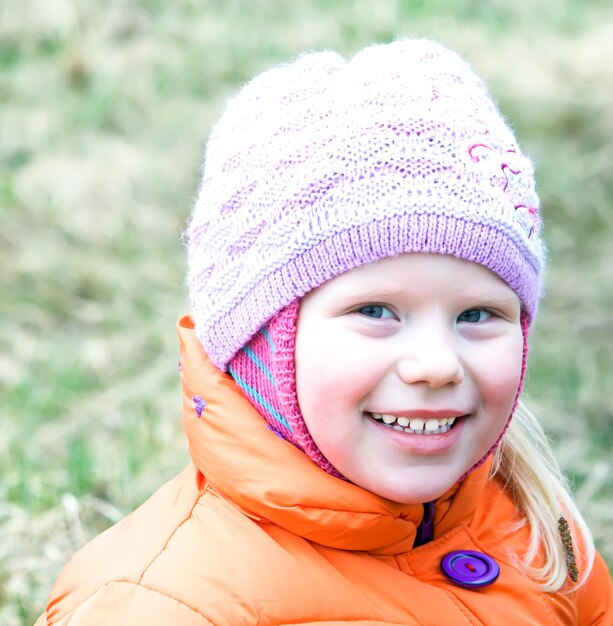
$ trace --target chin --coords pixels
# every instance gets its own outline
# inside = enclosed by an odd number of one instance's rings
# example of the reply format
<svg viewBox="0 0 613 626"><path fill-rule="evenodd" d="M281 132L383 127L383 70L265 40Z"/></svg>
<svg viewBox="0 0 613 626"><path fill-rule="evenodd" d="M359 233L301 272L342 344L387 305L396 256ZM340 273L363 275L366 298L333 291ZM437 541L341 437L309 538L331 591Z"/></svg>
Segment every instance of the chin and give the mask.
<svg viewBox="0 0 613 626"><path fill-rule="evenodd" d="M377 495L401 504L420 504L435 500L441 496L458 481L451 481L436 485L429 485L425 489L423 484L417 485L404 484L402 485L376 485L366 486L364 487Z"/></svg>
<svg viewBox="0 0 613 626"><path fill-rule="evenodd" d="M404 493L390 494L390 496L385 496L389 499L401 504L422 504L426 502L434 501L444 494L451 486L451 485L447 488L435 491L425 491L421 490L408 493Z"/></svg>

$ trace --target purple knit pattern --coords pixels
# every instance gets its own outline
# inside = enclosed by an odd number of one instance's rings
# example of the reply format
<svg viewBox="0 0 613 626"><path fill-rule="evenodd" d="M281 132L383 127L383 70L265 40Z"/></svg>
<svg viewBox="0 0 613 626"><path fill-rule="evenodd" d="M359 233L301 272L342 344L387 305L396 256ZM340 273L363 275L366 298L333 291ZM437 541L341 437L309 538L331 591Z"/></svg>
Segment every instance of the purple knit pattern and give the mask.
<svg viewBox="0 0 613 626"><path fill-rule="evenodd" d="M347 62L334 52L312 52L258 76L231 100L209 139L202 183L186 235L188 258L188 286L196 332L213 362L224 371L232 358L278 312L324 282L344 272L379 259L407 252L446 253L484 265L505 280L521 299L530 324L539 300L544 252L540 234L541 224L531 162L522 155L513 135L493 103L483 83L458 55L429 40L403 40L364 49Z"/></svg>

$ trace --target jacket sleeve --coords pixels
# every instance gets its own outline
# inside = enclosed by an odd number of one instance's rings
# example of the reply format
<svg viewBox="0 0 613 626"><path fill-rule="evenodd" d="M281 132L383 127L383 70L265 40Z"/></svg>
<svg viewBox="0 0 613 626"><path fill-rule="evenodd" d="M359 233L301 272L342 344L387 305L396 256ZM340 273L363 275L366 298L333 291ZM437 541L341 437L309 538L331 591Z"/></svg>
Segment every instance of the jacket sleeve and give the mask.
<svg viewBox="0 0 613 626"><path fill-rule="evenodd" d="M579 591L578 608L579 619L577 623L581 626L613 626L613 584L607 567L601 555L597 553L590 577L584 588Z"/></svg>
<svg viewBox="0 0 613 626"><path fill-rule="evenodd" d="M180 601L156 591L134 583L124 582L113 582L101 587L88 599L67 615L59 616L47 613L40 616L34 626L133 626L137 624L147 624L147 626L167 626L171 624L181 624L181 626L214 626L205 616Z"/></svg>

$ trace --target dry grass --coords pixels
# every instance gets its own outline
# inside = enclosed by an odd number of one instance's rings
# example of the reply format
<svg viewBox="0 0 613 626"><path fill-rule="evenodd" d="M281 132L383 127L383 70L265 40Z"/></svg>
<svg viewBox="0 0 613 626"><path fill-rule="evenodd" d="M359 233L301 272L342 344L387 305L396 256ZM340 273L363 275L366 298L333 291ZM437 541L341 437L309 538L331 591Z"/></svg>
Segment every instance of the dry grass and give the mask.
<svg viewBox="0 0 613 626"><path fill-rule="evenodd" d="M389 0L361 3L296 0L292 2L112 0L108 2L32 0L0 4L0 287L4 296L0 302L0 474L0 625L30 624L43 606L51 582L70 553L134 507L186 462L180 423L174 321L185 309L183 252L179 240L197 185L203 141L227 94L257 71L309 47L331 47L346 53L373 41L389 40L397 34L427 34L464 53L488 81L524 145L537 161L550 251L549 291L534 338L528 393L552 433L561 461L573 479L581 507L590 519L601 551L613 565L611 487L613 307L613 183L608 171L613 133L613 73L608 62L613 31L613 10L605 3L564 0L535 3L469 2L404 2Z"/></svg>

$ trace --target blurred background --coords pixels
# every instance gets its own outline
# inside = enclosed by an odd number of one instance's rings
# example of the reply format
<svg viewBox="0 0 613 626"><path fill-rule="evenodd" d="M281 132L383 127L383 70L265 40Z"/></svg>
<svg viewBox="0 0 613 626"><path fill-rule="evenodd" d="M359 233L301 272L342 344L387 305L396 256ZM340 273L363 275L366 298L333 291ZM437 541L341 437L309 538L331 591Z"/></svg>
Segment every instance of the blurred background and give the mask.
<svg viewBox="0 0 613 626"><path fill-rule="evenodd" d="M30 624L43 608L50 585L70 554L143 501L154 489L188 463L181 423L175 321L187 308L184 284L185 262L180 237L196 193L205 139L225 99L254 74L309 48L332 48L347 55L368 44L410 35L432 37L461 52L483 76L537 168L549 251L547 294L533 338L527 402L544 422L609 567L613 564L612 446L613 438L613 152L613 5L607 0L537 0L528 3L504 0L377 0L359 2L319 0L0 0L0 625Z"/></svg>

